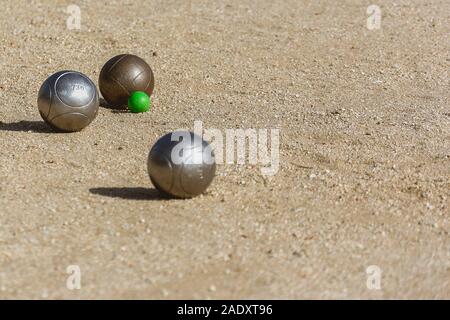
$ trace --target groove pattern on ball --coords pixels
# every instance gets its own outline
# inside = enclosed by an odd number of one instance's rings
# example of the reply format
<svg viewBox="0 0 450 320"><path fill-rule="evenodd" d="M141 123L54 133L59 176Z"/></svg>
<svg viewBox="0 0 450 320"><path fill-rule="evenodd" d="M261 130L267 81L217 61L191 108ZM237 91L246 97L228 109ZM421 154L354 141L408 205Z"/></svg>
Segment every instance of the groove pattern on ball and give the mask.
<svg viewBox="0 0 450 320"><path fill-rule="evenodd" d="M148 158L148 171L151 181L158 190L175 197L184 198L188 198L193 197L202 193L206 190L214 178L216 166L213 153L208 151L210 147L208 143L200 137L191 132L185 132L191 139L178 141L172 141L172 133L167 134L160 138L151 149ZM182 150L180 159L182 163L175 163L171 156L172 152L176 146ZM199 160L195 163L194 159Z"/></svg>
<svg viewBox="0 0 450 320"><path fill-rule="evenodd" d="M74 71L59 71L47 78L39 90L37 103L40 114L46 123L58 130L68 132L80 131L92 122L97 115L99 106L98 93L94 83L88 77L81 73Z"/></svg>

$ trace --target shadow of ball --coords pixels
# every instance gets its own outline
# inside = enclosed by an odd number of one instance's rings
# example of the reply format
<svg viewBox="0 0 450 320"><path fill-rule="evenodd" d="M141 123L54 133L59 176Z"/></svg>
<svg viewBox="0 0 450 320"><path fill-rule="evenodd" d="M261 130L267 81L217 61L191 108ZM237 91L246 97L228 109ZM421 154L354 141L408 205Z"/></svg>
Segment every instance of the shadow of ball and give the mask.
<svg viewBox="0 0 450 320"><path fill-rule="evenodd" d="M71 132L80 131L91 123L95 118L98 112L99 104L98 93L94 83L85 75L79 72L73 71L60 71L55 73L45 80L39 91L37 103L40 114L46 123L56 130L66 132Z"/></svg>
<svg viewBox="0 0 450 320"><path fill-rule="evenodd" d="M144 60L134 55L128 54L122 54L112 58L102 67L99 78L99 86L101 94L110 106L117 108L126 108L128 99L134 91L144 91L151 97L154 87L154 76L151 68Z"/></svg>
<svg viewBox="0 0 450 320"><path fill-rule="evenodd" d="M148 172L153 185L164 194L179 198L190 198L198 195L204 192L211 183L215 175L216 166L213 152L210 144L194 133L185 131L180 131L167 134L160 138L151 149L148 158Z"/></svg>

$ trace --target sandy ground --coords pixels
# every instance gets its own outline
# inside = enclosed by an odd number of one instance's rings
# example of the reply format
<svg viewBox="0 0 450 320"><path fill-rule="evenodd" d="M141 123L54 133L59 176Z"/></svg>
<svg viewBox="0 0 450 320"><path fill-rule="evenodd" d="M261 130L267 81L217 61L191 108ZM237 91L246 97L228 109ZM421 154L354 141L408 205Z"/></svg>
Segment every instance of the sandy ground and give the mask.
<svg viewBox="0 0 450 320"><path fill-rule="evenodd" d="M369 298L450 298L450 153L449 36L450 4L447 0L375 1L382 9L381 29L370 31L366 26L368 1L245 0L233 1L75 1L81 7L81 30L68 30L66 25L68 1L0 1L0 56L0 298L9 298ZM259 166L220 165L212 186L205 195L189 200L161 199L147 177L146 158L150 147L162 134L178 128L193 128L194 120L202 120L205 128L279 128L281 166L277 175L263 178ZM120 53L133 53L145 58L155 71L156 85L153 110L146 114L119 113L102 107L95 121L81 133L53 134L42 121L36 107L37 91L47 76L60 69L83 71L97 83L100 69L109 58ZM81 270L81 290L66 289L67 266L78 265ZM381 268L381 290L368 290L366 268L372 264Z"/></svg>

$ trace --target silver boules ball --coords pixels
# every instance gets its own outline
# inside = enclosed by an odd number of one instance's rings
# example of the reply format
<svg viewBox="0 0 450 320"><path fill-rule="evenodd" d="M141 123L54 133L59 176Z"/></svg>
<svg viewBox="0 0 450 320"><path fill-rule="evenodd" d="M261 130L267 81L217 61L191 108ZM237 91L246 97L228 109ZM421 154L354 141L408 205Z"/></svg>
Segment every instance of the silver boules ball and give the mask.
<svg viewBox="0 0 450 320"><path fill-rule="evenodd" d="M198 195L204 192L208 187L214 178L216 166L213 152L210 144L194 133L186 131L176 131L165 135L157 141L150 151L148 158L148 172L151 180L155 187L162 192L178 198L190 198Z"/></svg>
<svg viewBox="0 0 450 320"><path fill-rule="evenodd" d="M39 90L37 103L40 114L46 123L52 127L62 131L69 132L80 131L92 122L97 114L99 106L99 101L97 89L94 83L85 75L79 72L73 71L59 71L47 78Z"/></svg>

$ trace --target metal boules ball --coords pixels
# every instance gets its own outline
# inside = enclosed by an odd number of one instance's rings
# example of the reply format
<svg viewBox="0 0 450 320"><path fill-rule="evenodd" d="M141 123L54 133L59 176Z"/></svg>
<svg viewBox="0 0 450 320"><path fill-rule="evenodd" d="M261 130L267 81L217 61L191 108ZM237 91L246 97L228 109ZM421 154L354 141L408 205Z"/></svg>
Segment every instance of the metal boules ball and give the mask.
<svg viewBox="0 0 450 320"><path fill-rule="evenodd" d="M151 180L155 187L162 192L178 198L190 198L198 195L204 192L208 187L214 178L216 167L214 155L210 144L197 135L192 132L184 131L176 131L165 135L158 140L151 149L148 158L148 172Z"/></svg>
<svg viewBox="0 0 450 320"><path fill-rule="evenodd" d="M126 108L128 99L134 91L142 91L151 96L154 88L154 76L151 68L144 60L137 56L129 54L122 54L114 57L107 61L101 70L99 78L99 89L104 99L112 106Z"/></svg>
<svg viewBox="0 0 450 320"><path fill-rule="evenodd" d="M76 71L59 71L47 78L39 90L37 103L40 114L46 123L58 130L68 132L80 131L91 123L95 118L98 112L99 104L98 93L95 84L85 75Z"/></svg>

